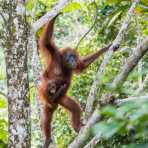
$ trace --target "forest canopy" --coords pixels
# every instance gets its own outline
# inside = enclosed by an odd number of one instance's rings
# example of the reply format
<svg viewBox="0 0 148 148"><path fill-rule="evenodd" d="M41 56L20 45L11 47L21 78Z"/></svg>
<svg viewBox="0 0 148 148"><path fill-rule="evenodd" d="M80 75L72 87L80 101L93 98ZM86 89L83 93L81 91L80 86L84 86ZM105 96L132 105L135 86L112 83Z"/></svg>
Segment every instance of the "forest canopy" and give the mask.
<svg viewBox="0 0 148 148"><path fill-rule="evenodd" d="M99 147L106 148L144 148L148 147L148 86L148 5L148 0L29 0L0 0L0 94L0 148L11 147L39 148L43 146L43 138L41 126L41 118L40 114L43 106L41 104L38 94L38 89L44 68L45 60L40 54L39 43L39 39L46 23L55 17L58 13L63 12L56 20L54 31L55 41L58 48L69 47L76 48L82 58L89 55L110 44L109 50L102 55L81 74L78 75L74 74L68 94L75 100L79 102L82 109L82 116L84 125L78 134L73 130L69 113L59 105L54 115L52 125L52 140L51 145L55 148L95 148ZM119 48L114 52L115 46Z"/></svg>

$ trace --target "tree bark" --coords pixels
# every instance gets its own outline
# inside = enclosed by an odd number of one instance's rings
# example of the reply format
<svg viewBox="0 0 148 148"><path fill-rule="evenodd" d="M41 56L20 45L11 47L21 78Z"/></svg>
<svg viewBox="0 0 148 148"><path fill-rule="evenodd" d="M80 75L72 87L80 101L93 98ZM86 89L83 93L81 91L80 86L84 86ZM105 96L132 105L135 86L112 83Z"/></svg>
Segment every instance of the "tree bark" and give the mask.
<svg viewBox="0 0 148 148"><path fill-rule="evenodd" d="M114 88L117 88L118 86L118 85L122 84L127 77L129 73L133 70L138 63L139 61L144 55L148 50L148 37L147 37L141 42L143 43L139 44L133 53L127 60L126 64L123 66L122 70L117 76L114 80L112 84L113 89Z"/></svg>
<svg viewBox="0 0 148 148"><path fill-rule="evenodd" d="M7 14L8 18L6 26L6 30L7 34L5 44L4 42L5 56L6 66L7 82L7 86L8 90L7 94L8 100L8 108L9 116L8 114L9 124L9 136L8 147L11 148L27 148L31 147L31 129L30 122L31 124L30 111L29 90L28 72L27 65L27 54L28 34L29 28L26 19L25 9L24 5L24 1L18 1L14 0L10 1L11 0L6 0L5 5L5 10Z"/></svg>
<svg viewBox="0 0 148 148"><path fill-rule="evenodd" d="M40 28L50 19L51 19L59 13L69 2L69 0L60 0L58 4L52 9L53 10L43 16L37 21L32 25L32 28L34 29L34 33L35 32Z"/></svg>

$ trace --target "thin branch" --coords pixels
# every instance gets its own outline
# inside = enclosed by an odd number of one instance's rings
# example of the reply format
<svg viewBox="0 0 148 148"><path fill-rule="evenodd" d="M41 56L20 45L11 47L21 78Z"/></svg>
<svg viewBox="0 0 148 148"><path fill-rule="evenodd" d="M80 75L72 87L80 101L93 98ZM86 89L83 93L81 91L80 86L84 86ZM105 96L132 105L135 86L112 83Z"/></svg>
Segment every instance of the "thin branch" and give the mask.
<svg viewBox="0 0 148 148"><path fill-rule="evenodd" d="M76 48L75 48L77 51L80 44L84 39L92 30L95 26L97 22L98 16L98 7L95 1L95 0L93 2L93 3L95 6L96 12L95 10L96 14L94 18L95 19L92 25L89 29L81 38L76 46Z"/></svg>
<svg viewBox="0 0 148 148"><path fill-rule="evenodd" d="M137 38L137 45L139 45L141 43L142 39L142 35L141 28L139 23L138 16L136 13L135 15L136 29L138 37ZM142 59L140 62L139 60L138 67L138 74L139 88L140 88L142 84L142 64L143 66L142 62L143 64Z"/></svg>
<svg viewBox="0 0 148 148"><path fill-rule="evenodd" d="M96 97L97 91L97 86L101 84L101 80L103 76L103 74L107 65L109 62L114 52L115 47L119 46L122 40L130 22L136 6L139 2L141 0L135 0L129 10L127 14L127 17L125 21L124 21L118 34L113 42L113 44L110 48L106 55L105 56L103 61L96 75L96 77L93 83L88 97L85 111L86 111L87 116L88 118L91 113L92 113L93 107L94 102Z"/></svg>
<svg viewBox="0 0 148 148"><path fill-rule="evenodd" d="M42 69L41 66L39 58L37 43L35 33L32 27L30 34L30 38L29 41L30 45L33 50L32 61L32 67L34 75L34 82L36 86L37 88L39 84L39 80L41 69ZM33 24L35 19L35 14L37 7L38 0L36 0L35 3L34 7L32 11L32 16Z"/></svg>
<svg viewBox="0 0 148 148"><path fill-rule="evenodd" d="M0 95L5 96L3 97L7 98L7 96L4 92L0 91Z"/></svg>
<svg viewBox="0 0 148 148"><path fill-rule="evenodd" d="M49 12L43 16L32 25L32 28L34 29L34 33L35 32L40 28L50 19L51 19L59 13L69 2L69 0L60 0L60 2Z"/></svg>
<svg viewBox="0 0 148 148"><path fill-rule="evenodd" d="M140 86L134 93L133 95L137 95L143 91L147 86L148 82L148 74L147 74L144 80Z"/></svg>
<svg viewBox="0 0 148 148"><path fill-rule="evenodd" d="M148 52L148 38L146 38L135 50L135 51L132 56L131 55L128 59L128 61L123 67L123 69L119 74L114 80L112 84L116 89L118 85L121 84L133 69L137 64L138 62L142 57L147 50ZM138 100L139 101L148 100L148 96L137 96L135 97L130 97L125 99L121 99L115 100L114 104L121 105L119 104L124 103L130 101L134 101ZM95 146L95 144L97 144L100 140L100 135L96 135L85 147L85 148L89 148L89 146L91 146L90 148ZM147 83L147 79L148 79L147 77L146 81ZM102 98L101 99L102 101Z"/></svg>
<svg viewBox="0 0 148 148"><path fill-rule="evenodd" d="M80 131L78 135L75 139L68 147L69 148L80 148L84 142L89 136L89 131L92 126L98 121L100 120L100 116L101 118L98 108L99 108L101 107L99 105L98 107L94 112L90 118L89 119L87 123Z"/></svg>
<svg viewBox="0 0 148 148"><path fill-rule="evenodd" d="M0 15L2 18L5 24L7 24L7 20L6 20L4 15L3 12L0 11Z"/></svg>
<svg viewBox="0 0 148 148"><path fill-rule="evenodd" d="M36 86L37 88L39 84L39 80L41 69L42 69L41 64L39 58L38 49L37 42L34 30L33 29L32 27L31 29L29 39L29 41L28 48L33 49L32 58L32 62L31 60L33 73L34 78L34 82ZM38 0L36 0L35 3L35 4L32 10L32 15L31 13L32 17L32 24L34 23L35 19L35 13L37 8Z"/></svg>
<svg viewBox="0 0 148 148"><path fill-rule="evenodd" d="M135 101L133 102L138 101L136 102L143 101L148 101L148 95L144 96L139 96L133 97L129 97L125 99L121 99L115 100L114 104L119 105L123 103L125 103L129 101ZM96 144L97 145L100 141L101 139L101 135L100 134L96 134L98 135L94 136L86 146L83 147L86 148L94 148Z"/></svg>
<svg viewBox="0 0 148 148"><path fill-rule="evenodd" d="M143 42L139 45L138 46L133 53L128 59L126 64L123 67L121 72L117 75L112 84L112 88L117 88L118 86L119 85L123 83L129 74L135 67L138 63L139 61L144 55L148 50L148 37L146 37Z"/></svg>
<svg viewBox="0 0 148 148"><path fill-rule="evenodd" d="M134 53L133 53L132 57L130 57L128 62L127 62L123 68L123 72L122 70L121 72L115 79L112 84L113 87L115 85L116 87L120 84L123 79L122 78L126 78L131 71L140 59L148 49L148 38L144 40L139 47L137 47L136 51L139 51ZM99 112L100 108L100 105L98 105L95 110L92 114L90 118L89 118L87 123L86 125L81 131L76 138L70 145L68 148L77 148L81 147L89 135L89 129L94 125L96 121L99 120L98 121L100 120L100 116ZM111 98L107 96L109 96L109 94L107 94L103 96L100 100L104 100L105 101L104 105L107 101L104 99L107 98ZM95 115L95 119L97 119L97 120L93 120ZM94 124L89 124L89 123L93 123ZM125 71L127 70L128 72ZM108 97L103 97L106 96ZM109 102L111 102L110 100ZM124 77L123 76L124 74Z"/></svg>
<svg viewBox="0 0 148 148"><path fill-rule="evenodd" d="M118 106L119 105L123 103L125 103L129 101L148 101L148 95L144 96L138 96L132 97L132 96L125 99L121 99L115 100L115 102Z"/></svg>
<svg viewBox="0 0 148 148"><path fill-rule="evenodd" d="M101 139L100 140L101 135L99 134L97 134L97 135L93 137L89 143L85 146L83 147L86 148L95 148L93 147L99 143Z"/></svg>
<svg viewBox="0 0 148 148"><path fill-rule="evenodd" d="M29 40L31 44L30 44L32 47L33 51L32 62L32 66L34 77L34 83L37 88L38 88L40 81L40 77L42 69L42 68L39 57L38 49L35 33L33 27L31 30L30 36L30 40ZM51 134L52 142L50 143L50 147L58 148L57 147L57 145L55 141L54 132L53 127L51 131L53 133ZM36 101L37 99L37 104L38 114L40 118L41 113L40 115L42 108L42 106L39 98L37 95L36 99L37 97ZM32 11L32 14L33 22L34 24L35 14L37 7L38 0L36 0L35 5ZM41 125L39 125L40 130L41 129ZM42 137L44 136L40 133ZM43 139L40 140L43 142Z"/></svg>
<svg viewBox="0 0 148 148"><path fill-rule="evenodd" d="M31 27L29 39L28 48L32 49L31 51L33 52L30 52L31 56L32 59L30 59L32 64L31 63L33 73L33 77L34 81L33 79L36 88L38 88L39 84L39 79L41 68L41 66L38 53L37 44L35 33ZM39 131L40 142L43 143L43 136L41 130L41 124L40 120L41 112L41 107L39 98L36 94L35 98L36 96L36 110L33 110L33 111L37 117L38 121L39 122L35 123L38 128L40 132ZM37 11L38 0L35 0L33 9L32 10L31 17L32 15L32 23L34 23L35 19L36 9Z"/></svg>

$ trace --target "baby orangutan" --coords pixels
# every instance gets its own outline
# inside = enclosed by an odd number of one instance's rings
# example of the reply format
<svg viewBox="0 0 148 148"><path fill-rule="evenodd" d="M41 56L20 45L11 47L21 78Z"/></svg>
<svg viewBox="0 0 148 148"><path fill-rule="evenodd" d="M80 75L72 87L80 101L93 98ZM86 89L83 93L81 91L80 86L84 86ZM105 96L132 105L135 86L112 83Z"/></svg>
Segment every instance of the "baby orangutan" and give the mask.
<svg viewBox="0 0 148 148"><path fill-rule="evenodd" d="M61 93L66 87L66 83L65 83L61 80L59 79L55 79L57 80L48 80L48 89L47 87L48 96L53 100L51 101L56 102L59 97L59 96Z"/></svg>

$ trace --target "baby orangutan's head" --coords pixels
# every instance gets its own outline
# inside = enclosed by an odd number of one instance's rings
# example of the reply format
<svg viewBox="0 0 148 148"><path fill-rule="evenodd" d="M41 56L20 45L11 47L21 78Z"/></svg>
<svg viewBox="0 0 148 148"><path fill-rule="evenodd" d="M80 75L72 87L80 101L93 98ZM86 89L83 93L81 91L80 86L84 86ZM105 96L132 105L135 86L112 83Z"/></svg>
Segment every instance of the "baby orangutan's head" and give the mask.
<svg viewBox="0 0 148 148"><path fill-rule="evenodd" d="M50 94L48 95L52 95L56 93L56 89L57 89L56 87L56 83L54 81L50 80L48 82L48 87L47 90L48 88L47 92Z"/></svg>

